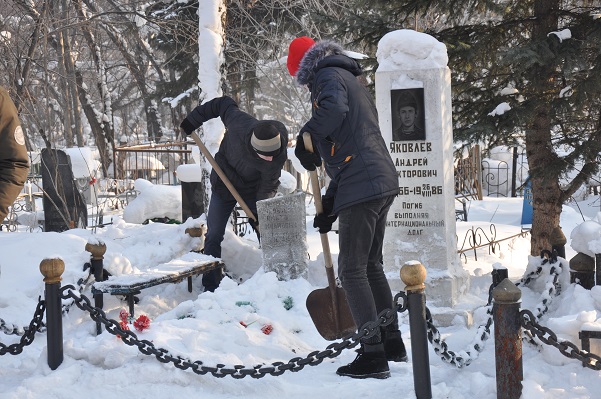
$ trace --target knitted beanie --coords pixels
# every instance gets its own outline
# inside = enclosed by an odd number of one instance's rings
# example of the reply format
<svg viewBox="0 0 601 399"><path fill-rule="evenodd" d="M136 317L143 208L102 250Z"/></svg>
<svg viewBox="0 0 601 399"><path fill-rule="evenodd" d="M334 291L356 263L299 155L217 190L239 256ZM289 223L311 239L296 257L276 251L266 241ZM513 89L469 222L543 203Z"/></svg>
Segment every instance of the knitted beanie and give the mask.
<svg viewBox="0 0 601 399"><path fill-rule="evenodd" d="M302 36L293 40L289 46L289 50L287 60L287 67L291 76L295 76L299 68L301 62L306 52L315 44L314 40L306 36Z"/></svg>
<svg viewBox="0 0 601 399"><path fill-rule="evenodd" d="M255 151L259 154L267 156L274 156L280 154L281 142L281 138L280 133L273 121L267 121L259 121L255 126L251 138L251 145Z"/></svg>

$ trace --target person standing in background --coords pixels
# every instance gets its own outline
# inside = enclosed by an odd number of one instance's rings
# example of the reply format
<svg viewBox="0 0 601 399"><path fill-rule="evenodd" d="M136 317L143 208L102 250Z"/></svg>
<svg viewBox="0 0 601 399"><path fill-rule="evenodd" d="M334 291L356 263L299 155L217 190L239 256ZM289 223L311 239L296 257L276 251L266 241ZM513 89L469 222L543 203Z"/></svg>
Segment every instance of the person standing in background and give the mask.
<svg viewBox="0 0 601 399"><path fill-rule="evenodd" d="M358 328L369 322L375 321L379 312L393 307L392 293L383 268L383 244L387 215L399 188L397 172L380 131L376 107L370 93L358 79L363 70L355 60L347 56L339 44L326 40L315 43L310 37L299 37L290 43L287 64L288 70L301 86L307 86L311 92L312 117L301 129L297 139L295 154L305 169L314 171L324 161L326 171L331 180L322 200L323 212L315 217L314 226L323 234L329 232L337 217L339 221L339 245L338 272L354 321ZM407 355L398 325L398 317L392 323L380 329L375 336L362 340L356 359L351 363L338 369L337 374L354 378L388 378L390 374L388 361L407 361ZM302 136L304 132L310 133L315 152L309 152L304 146Z"/></svg>
<svg viewBox="0 0 601 399"><path fill-rule="evenodd" d="M28 176L29 168L29 160L25 142L24 134L19 120L16 107L5 88L0 87L0 223L2 223L8 214L9 208L13 203L23 188Z"/></svg>

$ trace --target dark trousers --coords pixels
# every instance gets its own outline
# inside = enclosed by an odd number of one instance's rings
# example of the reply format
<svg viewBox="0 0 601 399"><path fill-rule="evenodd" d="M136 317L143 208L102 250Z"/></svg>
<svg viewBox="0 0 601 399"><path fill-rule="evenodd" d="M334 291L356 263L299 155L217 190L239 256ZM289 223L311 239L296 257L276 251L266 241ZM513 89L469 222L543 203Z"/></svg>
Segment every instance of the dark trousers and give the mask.
<svg viewBox="0 0 601 399"><path fill-rule="evenodd" d="M205 235L204 254L213 256L217 258L221 258L221 244L224 238L226 227L237 201L232 197L225 198L214 192L211 196L207 216L207 232ZM203 274L202 283L206 291L214 291L219 285L222 275L219 269ZM250 209L256 216L256 202L254 198L242 198Z"/></svg>
<svg viewBox="0 0 601 399"><path fill-rule="evenodd" d="M344 209L339 212L339 243L338 274L345 292L353 318L358 328L367 322L375 321L379 312L392 308L393 304L392 292L383 269L383 244L387 214L394 200L394 195L383 198L357 204ZM398 318L385 329L389 330L398 329ZM375 343L380 341L380 335L368 339L365 343Z"/></svg>

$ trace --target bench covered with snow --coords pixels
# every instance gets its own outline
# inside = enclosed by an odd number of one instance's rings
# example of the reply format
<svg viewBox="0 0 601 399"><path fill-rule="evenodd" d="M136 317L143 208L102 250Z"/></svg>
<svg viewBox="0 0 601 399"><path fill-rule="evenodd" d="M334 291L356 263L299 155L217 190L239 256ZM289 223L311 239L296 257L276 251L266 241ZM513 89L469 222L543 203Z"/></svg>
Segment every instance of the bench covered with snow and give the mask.
<svg viewBox="0 0 601 399"><path fill-rule="evenodd" d="M166 283L178 283L187 278L188 280L188 291L192 292L192 277L201 274L214 270L223 268L224 264L220 259L216 258L196 252L189 252L182 256L173 260L139 272L125 275L111 276L106 281L95 282L92 286L92 291L95 295L105 293L116 295L125 295L129 306L130 315L134 316L134 295L139 294L143 289Z"/></svg>

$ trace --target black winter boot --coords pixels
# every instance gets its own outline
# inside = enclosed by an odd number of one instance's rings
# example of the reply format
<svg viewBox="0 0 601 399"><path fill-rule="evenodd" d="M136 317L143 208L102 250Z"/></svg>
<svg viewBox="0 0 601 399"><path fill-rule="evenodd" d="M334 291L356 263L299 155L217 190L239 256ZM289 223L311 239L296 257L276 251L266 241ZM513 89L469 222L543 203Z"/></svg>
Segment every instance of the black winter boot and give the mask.
<svg viewBox="0 0 601 399"><path fill-rule="evenodd" d="M347 376L360 379L369 378L385 379L390 377L390 373L383 346L383 344L362 344L362 347L358 350L358 354L354 361L347 365L339 368L338 367L337 374L343 376Z"/></svg>
<svg viewBox="0 0 601 399"><path fill-rule="evenodd" d="M386 357L387 361L400 362L407 362L408 360L406 349L399 330L393 331L388 331L381 329L382 340L383 340Z"/></svg>

